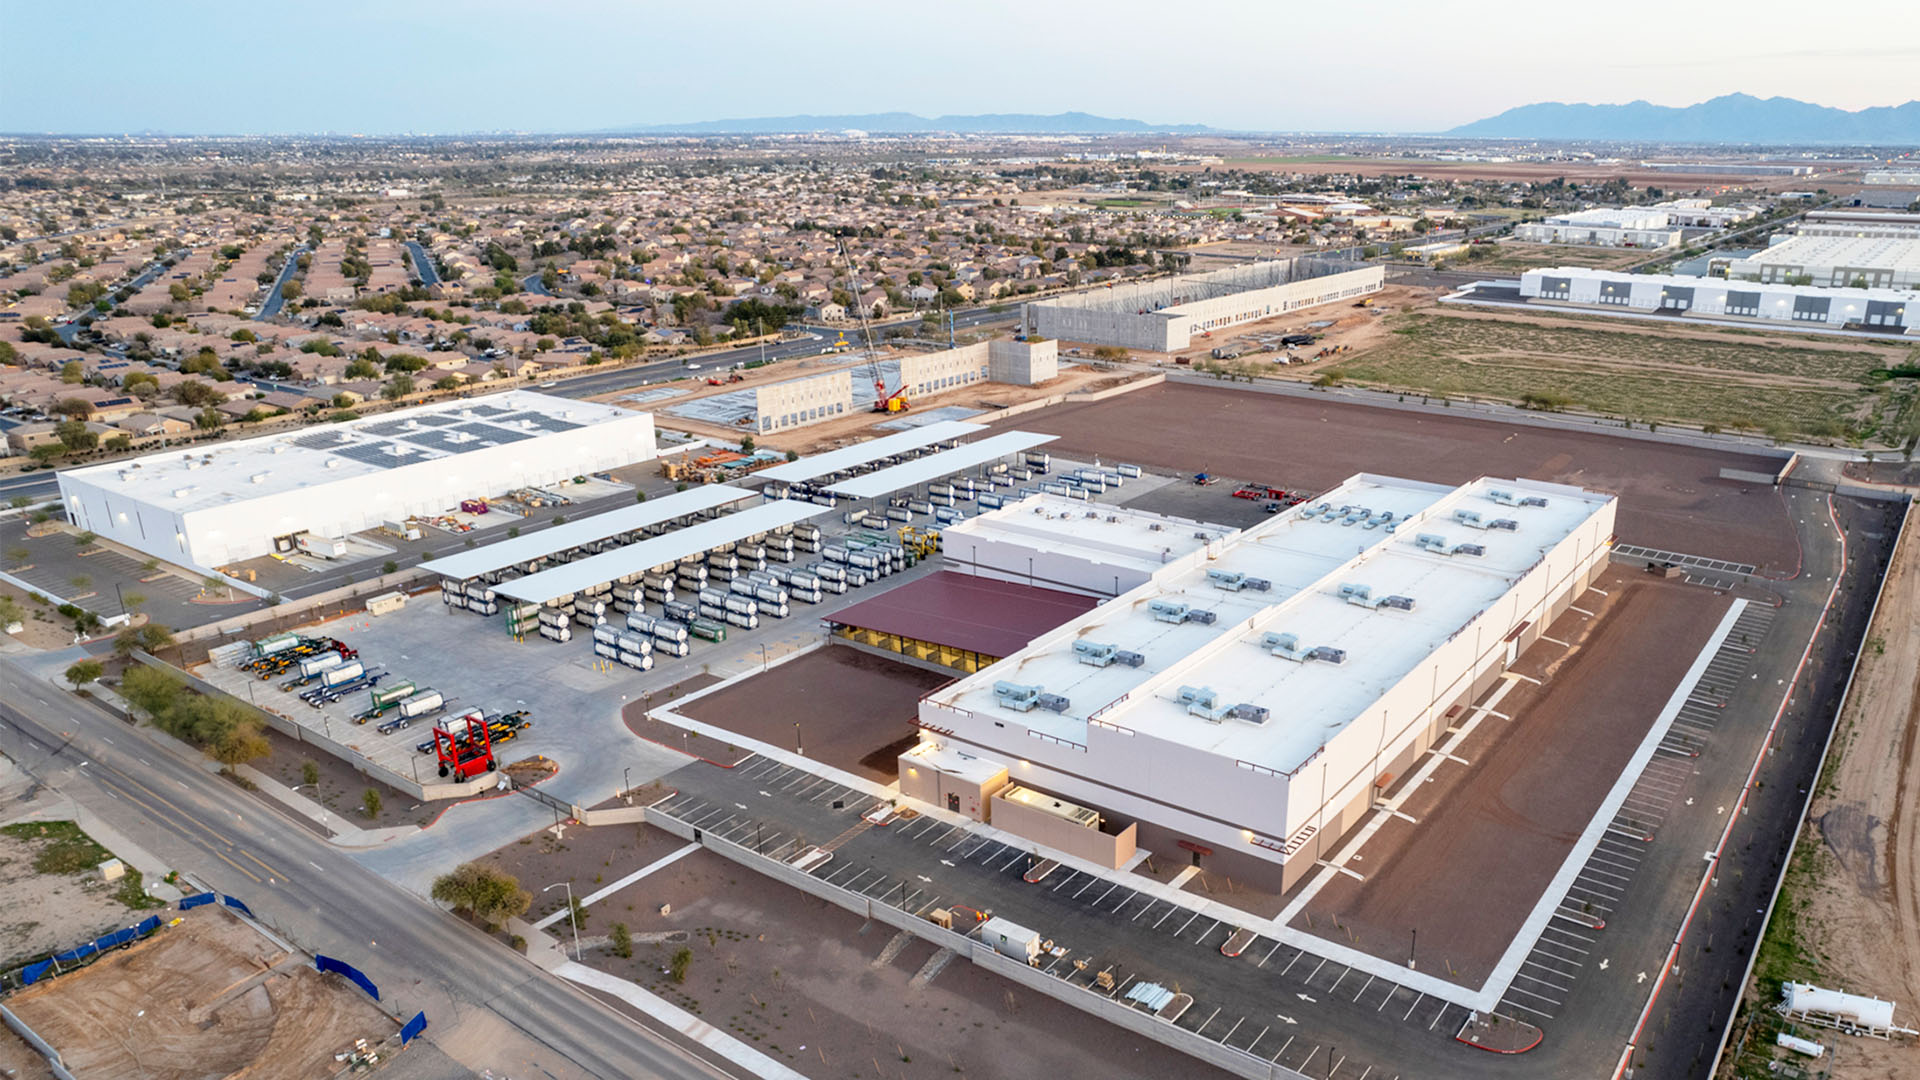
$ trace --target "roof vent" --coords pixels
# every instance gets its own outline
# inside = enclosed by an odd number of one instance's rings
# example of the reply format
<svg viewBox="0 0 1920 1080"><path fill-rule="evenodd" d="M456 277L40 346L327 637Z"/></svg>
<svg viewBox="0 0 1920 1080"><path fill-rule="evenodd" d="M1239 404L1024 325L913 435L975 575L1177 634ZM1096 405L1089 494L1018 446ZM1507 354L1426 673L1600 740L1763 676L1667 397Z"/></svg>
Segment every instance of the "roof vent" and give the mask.
<svg viewBox="0 0 1920 1080"><path fill-rule="evenodd" d="M1235 591L1248 590L1264 592L1271 590L1271 581L1247 575L1241 572L1211 569L1207 571L1207 578L1218 587L1226 591Z"/></svg>
<svg viewBox="0 0 1920 1080"><path fill-rule="evenodd" d="M269 477L269 473L265 471L253 474L249 478L250 483L258 485L264 483Z"/></svg>

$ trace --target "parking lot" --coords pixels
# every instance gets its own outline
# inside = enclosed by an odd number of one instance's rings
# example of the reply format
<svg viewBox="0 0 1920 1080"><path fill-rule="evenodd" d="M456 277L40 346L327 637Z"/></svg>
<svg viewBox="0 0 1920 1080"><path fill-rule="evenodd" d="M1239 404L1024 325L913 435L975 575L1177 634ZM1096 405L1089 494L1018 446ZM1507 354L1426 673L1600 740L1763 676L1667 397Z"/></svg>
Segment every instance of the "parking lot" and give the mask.
<svg viewBox="0 0 1920 1080"><path fill-rule="evenodd" d="M119 548L98 544L82 547L73 532L58 530L36 537L27 536L28 523L17 517L0 522L0 547L16 555L25 552L23 563L7 558L7 573L33 587L70 601L105 618L120 614L125 609L146 612L153 622L175 629L258 609L262 602L241 590L205 590L203 583L164 566L146 570L146 558Z"/></svg>

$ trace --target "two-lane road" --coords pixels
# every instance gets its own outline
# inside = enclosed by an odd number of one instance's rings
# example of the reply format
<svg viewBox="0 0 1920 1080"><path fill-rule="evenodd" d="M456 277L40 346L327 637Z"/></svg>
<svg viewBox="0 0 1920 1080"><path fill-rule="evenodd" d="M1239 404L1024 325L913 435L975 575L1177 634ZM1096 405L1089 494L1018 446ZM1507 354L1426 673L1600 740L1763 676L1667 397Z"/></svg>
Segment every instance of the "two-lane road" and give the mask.
<svg viewBox="0 0 1920 1080"><path fill-rule="evenodd" d="M406 1012L425 1008L431 1021L426 1036L438 1049L468 1068L518 1076L625 1078L638 1076L695 1079L732 1075L667 1043L566 982L539 970L502 944L389 883L278 811L248 796L176 749L157 745L91 701L73 698L10 660L0 663L0 747L39 780L82 804L156 857L246 901L259 915L307 948L348 957L384 989L387 1001Z"/></svg>

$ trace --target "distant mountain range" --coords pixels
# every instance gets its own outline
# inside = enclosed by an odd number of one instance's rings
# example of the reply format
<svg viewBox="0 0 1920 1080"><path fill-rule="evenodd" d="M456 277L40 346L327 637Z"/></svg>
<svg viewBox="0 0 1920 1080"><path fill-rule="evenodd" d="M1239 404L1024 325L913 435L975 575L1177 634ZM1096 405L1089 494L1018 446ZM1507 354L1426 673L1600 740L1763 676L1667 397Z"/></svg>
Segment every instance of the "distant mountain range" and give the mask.
<svg viewBox="0 0 1920 1080"><path fill-rule="evenodd" d="M638 134L743 135L854 131L882 134L945 132L960 134L1068 134L1203 133L1212 129L1196 124L1153 124L1133 119L1100 117L1076 111L1051 115L1019 114L952 115L929 118L902 112L868 114L814 115L712 120L603 129L595 134Z"/></svg>
<svg viewBox="0 0 1920 1080"><path fill-rule="evenodd" d="M1920 145L1920 102L1850 111L1779 97L1763 99L1744 94L1729 94L1686 107L1657 106L1642 100L1622 105L1543 103L1525 105L1452 129L1445 134L1469 137L1703 143L1829 143L1895 145Z"/></svg>

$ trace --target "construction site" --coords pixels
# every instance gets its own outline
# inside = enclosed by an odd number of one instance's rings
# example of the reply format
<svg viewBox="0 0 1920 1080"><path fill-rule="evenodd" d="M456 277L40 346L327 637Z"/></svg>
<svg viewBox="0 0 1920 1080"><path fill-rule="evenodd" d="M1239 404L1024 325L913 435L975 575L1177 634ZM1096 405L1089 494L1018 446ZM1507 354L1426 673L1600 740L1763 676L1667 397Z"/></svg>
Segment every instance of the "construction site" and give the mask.
<svg viewBox="0 0 1920 1080"><path fill-rule="evenodd" d="M148 1080L201 1080L208 1077L247 1077L256 1080L300 1080L370 1069L399 1051L398 1024L357 987L315 969L313 958L284 948L218 904L188 912L147 939L108 954L84 968L38 983L7 998L6 1007L58 1052L67 1069L77 1077L142 1077Z"/></svg>

